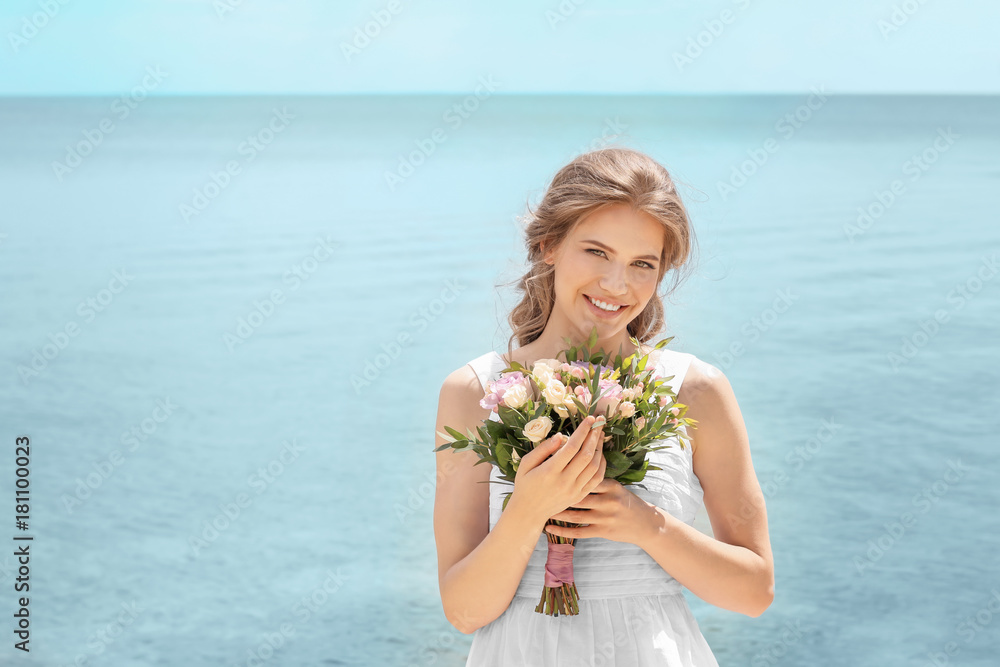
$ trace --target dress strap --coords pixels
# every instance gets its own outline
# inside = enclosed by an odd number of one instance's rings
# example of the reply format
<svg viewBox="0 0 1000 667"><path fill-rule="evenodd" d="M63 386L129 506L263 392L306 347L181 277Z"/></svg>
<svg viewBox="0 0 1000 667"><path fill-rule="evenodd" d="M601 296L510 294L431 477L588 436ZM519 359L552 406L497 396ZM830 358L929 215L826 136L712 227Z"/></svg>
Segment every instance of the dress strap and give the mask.
<svg viewBox="0 0 1000 667"><path fill-rule="evenodd" d="M681 352L664 348L661 351L661 356L659 360L659 372L662 377L675 376L665 383L678 395L681 386L695 357L693 354Z"/></svg>
<svg viewBox="0 0 1000 667"><path fill-rule="evenodd" d="M495 352L490 351L469 362L468 365L473 368L479 379L483 389L484 394L487 392L489 383L496 380L496 377L501 369L501 359Z"/></svg>

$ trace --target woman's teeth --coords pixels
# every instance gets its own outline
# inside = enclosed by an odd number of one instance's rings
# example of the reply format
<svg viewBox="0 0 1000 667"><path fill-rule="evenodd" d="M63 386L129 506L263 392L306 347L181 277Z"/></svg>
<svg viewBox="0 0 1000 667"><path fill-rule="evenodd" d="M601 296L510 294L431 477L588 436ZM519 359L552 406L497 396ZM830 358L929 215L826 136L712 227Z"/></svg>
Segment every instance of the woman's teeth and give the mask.
<svg viewBox="0 0 1000 667"><path fill-rule="evenodd" d="M603 302L594 299L588 296L588 300L600 309L611 312L615 312L619 310L622 306L612 306Z"/></svg>

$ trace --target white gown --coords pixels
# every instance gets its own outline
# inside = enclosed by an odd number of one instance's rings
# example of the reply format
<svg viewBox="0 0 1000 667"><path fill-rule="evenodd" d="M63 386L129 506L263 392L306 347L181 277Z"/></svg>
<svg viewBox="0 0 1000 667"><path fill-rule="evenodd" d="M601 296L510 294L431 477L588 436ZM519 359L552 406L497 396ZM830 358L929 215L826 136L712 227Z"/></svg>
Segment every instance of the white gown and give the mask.
<svg viewBox="0 0 1000 667"><path fill-rule="evenodd" d="M535 611L544 587L544 566L547 555L547 538L541 534L511 603L497 619L475 631L466 666L471 667L654 667L719 667L681 591L683 586L642 549L633 544L596 537L576 539L573 560L574 579L580 599L578 615L549 616ZM690 445L681 450L674 437L672 447L651 452L651 460L663 470L647 472L642 483L649 489L627 486L633 493L691 526L704 497L701 485L693 471ZM677 393L695 355L662 348L650 355L661 376L676 376L667 383ZM484 387L496 380L506 365L498 353L491 351L470 362ZM502 494L514 488L499 478L498 468L491 466L489 527L492 531L501 514Z"/></svg>

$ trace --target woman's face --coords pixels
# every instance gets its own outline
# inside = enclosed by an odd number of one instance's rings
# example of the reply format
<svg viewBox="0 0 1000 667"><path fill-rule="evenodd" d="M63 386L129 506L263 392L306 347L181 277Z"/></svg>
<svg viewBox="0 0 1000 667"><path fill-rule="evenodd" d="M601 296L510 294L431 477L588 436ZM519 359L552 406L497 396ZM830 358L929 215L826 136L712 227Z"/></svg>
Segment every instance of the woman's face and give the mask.
<svg viewBox="0 0 1000 667"><path fill-rule="evenodd" d="M633 212L627 204L613 204L598 210L580 221L557 249L546 254L545 262L555 265L555 307L567 328L576 330L576 334L585 338L596 325L600 340L608 341L624 330L629 322L641 313L656 290L664 241L663 226L646 212ZM604 306L618 307L612 311L594 304L592 298L603 302Z"/></svg>

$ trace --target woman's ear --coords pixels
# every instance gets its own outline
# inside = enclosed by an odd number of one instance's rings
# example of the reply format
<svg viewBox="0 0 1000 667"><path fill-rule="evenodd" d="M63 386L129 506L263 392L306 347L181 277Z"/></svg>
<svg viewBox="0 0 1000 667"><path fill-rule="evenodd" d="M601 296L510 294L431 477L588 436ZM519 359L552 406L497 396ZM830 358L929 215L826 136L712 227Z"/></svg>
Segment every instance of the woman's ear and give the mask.
<svg viewBox="0 0 1000 667"><path fill-rule="evenodd" d="M552 265L553 263L551 256L551 252L548 256L545 250L545 240L540 243L540 250L542 254L544 263Z"/></svg>

